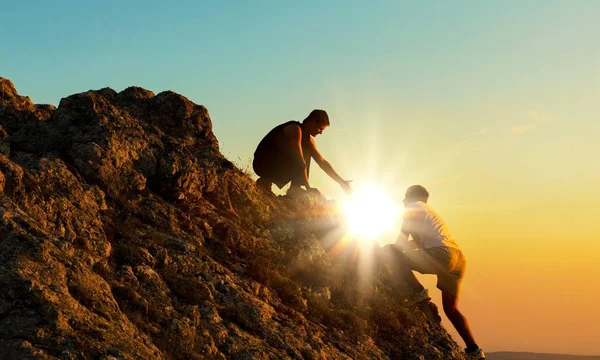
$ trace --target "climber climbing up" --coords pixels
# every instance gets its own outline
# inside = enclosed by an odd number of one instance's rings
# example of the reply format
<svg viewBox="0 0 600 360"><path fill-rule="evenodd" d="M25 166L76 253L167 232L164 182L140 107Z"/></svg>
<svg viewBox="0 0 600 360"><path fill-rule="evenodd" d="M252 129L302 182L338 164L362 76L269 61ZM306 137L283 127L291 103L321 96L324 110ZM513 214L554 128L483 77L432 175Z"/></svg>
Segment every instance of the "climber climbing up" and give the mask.
<svg viewBox="0 0 600 360"><path fill-rule="evenodd" d="M428 291L418 280L414 275L413 270L417 271L423 274L437 274L437 286L441 291L444 312L464 341L467 347L465 351L468 359L485 359L485 355L476 343L467 320L458 308L458 298L462 281L466 268L466 261L462 252L452 236L444 220L427 202L430 194L423 186L415 185L407 189L404 200L405 210L401 233L395 244L384 246L381 253L390 261L393 268L399 271L400 275L414 294L406 301L407 305L415 305L430 299ZM413 241L408 241L411 236Z"/></svg>
<svg viewBox="0 0 600 360"><path fill-rule="evenodd" d="M298 196L305 192L320 193L317 189L310 186L308 181L311 158L334 180L339 184L346 193L352 192L349 182L340 177L329 162L325 160L316 147L314 137L322 133L330 124L328 114L323 110L313 110L303 122L291 121L278 125L267 134L260 142L254 154L253 167L256 174L260 177L257 181L258 186L270 192L273 182L280 188L291 182L287 194L291 196ZM302 190L301 186L305 187L306 191Z"/></svg>

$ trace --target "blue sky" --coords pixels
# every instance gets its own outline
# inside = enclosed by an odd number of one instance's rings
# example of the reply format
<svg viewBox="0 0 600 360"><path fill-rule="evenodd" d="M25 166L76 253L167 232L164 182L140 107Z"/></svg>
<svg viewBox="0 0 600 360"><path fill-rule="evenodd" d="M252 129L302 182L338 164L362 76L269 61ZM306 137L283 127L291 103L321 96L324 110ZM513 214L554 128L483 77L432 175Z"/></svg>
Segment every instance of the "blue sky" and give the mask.
<svg viewBox="0 0 600 360"><path fill-rule="evenodd" d="M562 330L550 332L556 312L532 309L540 315L520 327L528 331L515 338L513 326L521 321L514 311L493 317L479 309L505 307L524 284L536 290L535 298L524 296L514 309L525 309L544 298L548 309L570 308L569 299L557 298L555 287L538 288L535 278L547 278L543 264L515 269L515 282L508 282L502 294L488 299L483 294L496 290L486 279L508 277L496 255L525 245L543 252L567 254L579 264L571 270L573 290L591 305L600 302L597 280L599 245L594 245L600 230L596 224L600 211L600 171L598 134L600 130L600 1L590 0L462 1L369 1L180 1L173 3L150 1L4 1L0 6L0 75L12 80L20 94L30 96L35 103L58 104L62 96L107 86L119 91L134 84L154 91L173 90L208 108L223 153L233 160L247 165L260 138L275 125L291 119L302 120L314 107L328 110L333 126L316 140L321 151L342 176L359 182L374 181L385 183L399 197L407 185L421 183L429 187L434 205L447 215L477 273L468 282L478 293L466 291L466 308L476 315L471 321L488 349L583 353L600 353L595 337L580 329L591 317L586 311L571 312ZM310 181L330 197L343 196L339 187L314 166ZM573 238L596 251L571 253ZM562 333L578 334L567 342ZM532 276L528 283L516 271ZM593 320L600 323L600 312Z"/></svg>
<svg viewBox="0 0 600 360"><path fill-rule="evenodd" d="M572 5L563 1L431 2L416 3L391 1L304 2L300 4L274 1L241 2L183 1L167 5L162 2L120 1L86 2L64 1L3 3L0 14L0 39L4 55L0 59L0 71L15 83L19 91L32 97L35 102L58 104L61 97L77 92L108 86L118 90L134 84L159 92L170 88L209 108L225 151L237 157L247 158L257 138L273 124L292 118L300 119L313 108L324 108L331 113L334 127L350 129L361 125L367 113L376 112L388 118L397 118L425 111L433 112L443 107L447 121L455 122L451 131L475 131L487 125L475 117L462 116L460 108L481 107L490 102L529 100L528 107L539 107L562 100L560 92L568 92L598 77L598 26L594 24L600 3L593 1L577 1ZM237 129L254 138L248 142L231 133L228 129ZM452 116L462 117L458 123Z"/></svg>

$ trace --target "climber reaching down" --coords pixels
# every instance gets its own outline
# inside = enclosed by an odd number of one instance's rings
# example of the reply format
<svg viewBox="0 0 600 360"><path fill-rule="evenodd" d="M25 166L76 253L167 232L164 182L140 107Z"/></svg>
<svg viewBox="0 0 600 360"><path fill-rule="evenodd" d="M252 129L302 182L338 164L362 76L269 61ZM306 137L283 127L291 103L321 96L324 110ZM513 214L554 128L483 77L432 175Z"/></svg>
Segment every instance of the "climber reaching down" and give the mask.
<svg viewBox="0 0 600 360"><path fill-rule="evenodd" d="M349 182L340 177L329 162L318 151L314 138L325 130L330 124L328 114L323 110L313 110L303 122L291 121L281 124L272 129L260 142L254 154L253 169L258 176L257 185L270 193L273 182L280 188L291 182L287 193L292 196L303 193L301 186L305 187L306 191L319 193L317 189L310 186L309 181L310 162L312 158L324 170L326 174L338 183L346 193L352 192Z"/></svg>

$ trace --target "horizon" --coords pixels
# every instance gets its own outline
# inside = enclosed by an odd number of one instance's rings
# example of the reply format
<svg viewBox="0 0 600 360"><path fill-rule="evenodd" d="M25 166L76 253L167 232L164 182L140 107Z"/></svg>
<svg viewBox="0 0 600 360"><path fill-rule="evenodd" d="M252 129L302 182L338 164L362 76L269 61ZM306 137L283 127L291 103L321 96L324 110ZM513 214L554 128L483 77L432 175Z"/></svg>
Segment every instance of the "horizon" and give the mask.
<svg viewBox="0 0 600 360"><path fill-rule="evenodd" d="M600 2L516 1L476 3L461 1L450 4L414 4L380 1L367 5L360 2L283 4L265 1L227 6L217 2L183 2L167 5L110 1L94 4L63 1L53 3L10 3L0 12L0 37L5 53L0 59L0 75L12 81L20 95L29 96L33 102L57 105L63 96L109 86L119 92L129 86L140 86L156 93L170 89L208 108L223 155L240 166L248 166L257 143L274 126L293 119L302 121L315 107L328 111L332 126L316 139L317 147L343 177L360 184L379 183L399 204L408 185L420 183L432 193L429 202L447 221L466 257L468 266L460 306L470 322L476 339L485 352L509 351L600 356L594 325L600 321L598 276L600 272L600 225L596 219L600 214L600 165L591 157L600 152L596 134L600 131L598 101L600 97L600 27L595 20L600 13ZM344 199L343 191L315 165L311 170L311 183L332 199ZM429 289L436 305L442 305L434 276L418 276ZM445 327L462 348L463 342L441 312ZM380 245L395 239L382 237Z"/></svg>

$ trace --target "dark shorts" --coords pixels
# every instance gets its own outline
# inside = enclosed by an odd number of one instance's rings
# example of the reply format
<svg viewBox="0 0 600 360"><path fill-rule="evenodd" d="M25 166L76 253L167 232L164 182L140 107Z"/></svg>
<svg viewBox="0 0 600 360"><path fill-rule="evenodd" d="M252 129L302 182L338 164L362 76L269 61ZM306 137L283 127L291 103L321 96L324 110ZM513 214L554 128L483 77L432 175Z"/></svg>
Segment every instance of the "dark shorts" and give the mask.
<svg viewBox="0 0 600 360"><path fill-rule="evenodd" d="M267 155L263 154L264 155L255 154L253 161L253 170L258 176L269 180L280 188L282 188L291 181L297 181L302 182L304 175L304 167L291 155L284 152L275 152ZM307 174L310 163L310 157L307 162L305 159L307 167Z"/></svg>

